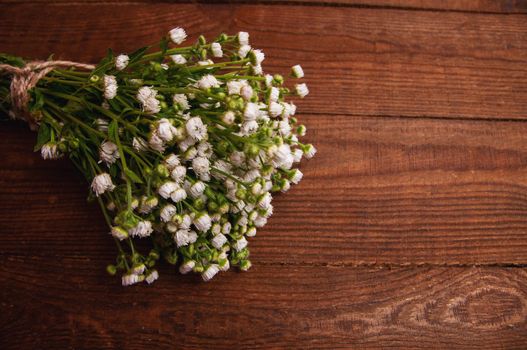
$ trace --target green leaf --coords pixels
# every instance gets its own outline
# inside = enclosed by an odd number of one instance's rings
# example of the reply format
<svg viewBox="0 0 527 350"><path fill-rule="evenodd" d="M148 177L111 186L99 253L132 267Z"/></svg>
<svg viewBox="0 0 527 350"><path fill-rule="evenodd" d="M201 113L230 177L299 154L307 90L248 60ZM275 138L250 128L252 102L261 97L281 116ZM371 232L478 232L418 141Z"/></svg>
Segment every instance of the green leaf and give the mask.
<svg viewBox="0 0 527 350"><path fill-rule="evenodd" d="M129 63L133 63L141 59L149 48L150 48L149 46L145 46L145 47L140 48L129 55L129 59L130 59Z"/></svg>
<svg viewBox="0 0 527 350"><path fill-rule="evenodd" d="M165 56L166 51L169 49L169 41L167 37L163 37L160 43L160 47L162 52L162 56Z"/></svg>
<svg viewBox="0 0 527 350"><path fill-rule="evenodd" d="M70 99L64 107L63 106L63 111L65 111L71 114L82 111L84 110L84 106L80 103L76 101L71 100Z"/></svg>
<svg viewBox="0 0 527 350"><path fill-rule="evenodd" d="M42 123L39 128L37 136L37 140L36 144L34 148L34 151L38 151L44 144L50 141L51 133L51 131L49 125L45 123Z"/></svg>
<svg viewBox="0 0 527 350"><path fill-rule="evenodd" d="M40 90L35 88L31 92L32 99L30 103L29 110L30 112L34 112L39 110L43 107L44 103L44 99L43 95Z"/></svg>
<svg viewBox="0 0 527 350"><path fill-rule="evenodd" d="M115 143L117 143L118 131L118 125L116 120L114 120L109 124L108 131L108 136L111 141Z"/></svg>
<svg viewBox="0 0 527 350"><path fill-rule="evenodd" d="M113 65L109 64L114 61L114 57L112 49L108 49L107 55L101 60L92 73L92 75L102 75L107 71L113 67Z"/></svg>
<svg viewBox="0 0 527 350"><path fill-rule="evenodd" d="M25 61L21 58L19 57L6 54L2 53L1 55L0 53L0 63L3 63L8 64L13 66L22 67L25 65Z"/></svg>
<svg viewBox="0 0 527 350"><path fill-rule="evenodd" d="M128 168L125 168L124 172L127 177L127 178L136 183L142 184L143 182L138 175Z"/></svg>
<svg viewBox="0 0 527 350"><path fill-rule="evenodd" d="M112 177L116 177L117 175L117 166L113 165L109 167L109 173Z"/></svg>
<svg viewBox="0 0 527 350"><path fill-rule="evenodd" d="M120 112L122 108L121 107L119 103L114 99L110 99L112 100L107 100L112 109L118 112Z"/></svg>

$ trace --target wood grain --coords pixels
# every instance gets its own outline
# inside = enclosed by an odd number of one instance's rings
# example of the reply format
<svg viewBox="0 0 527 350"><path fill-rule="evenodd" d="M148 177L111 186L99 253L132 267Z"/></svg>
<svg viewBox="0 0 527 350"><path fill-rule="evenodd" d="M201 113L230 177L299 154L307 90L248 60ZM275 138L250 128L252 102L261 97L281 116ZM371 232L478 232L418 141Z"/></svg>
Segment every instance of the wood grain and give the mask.
<svg viewBox="0 0 527 350"><path fill-rule="evenodd" d="M230 4L239 3L268 4L320 5L333 6L387 8L401 9L408 10L408 9L434 11L456 11L486 13L523 13L527 12L527 0L416 0L254 0L254 1L242 0L173 0L172 3L226 3ZM140 3L148 3L148 0L119 0L115 1L101 0L76 0L75 3L95 3L100 4L117 3L125 5ZM50 1L44 0L0 0L0 3L9 4L34 3L47 3ZM53 3L72 3L68 0L54 0Z"/></svg>
<svg viewBox="0 0 527 350"><path fill-rule="evenodd" d="M157 39L175 25L183 25L194 41L200 32L212 37L222 31L249 30L254 46L266 50L265 68L287 74L290 65L302 63L312 94L298 103L300 119L309 127L307 139L320 149L315 159L302 164L303 183L275 199L275 215L250 243L253 267L249 273L226 272L210 283L201 283L198 276L179 276L168 264L160 264L161 279L154 285L123 288L103 271L116 255L98 206L85 201L88 186L68 161L44 161L31 151L36 136L19 123L0 123L0 349L233 349L526 349L527 340L527 86L527 25L524 0L431 1L427 0L306 0L250 2L246 1L173 3L87 1L41 3L0 0L0 50L34 58L54 57L95 62L110 47L125 53Z"/></svg>
<svg viewBox="0 0 527 350"><path fill-rule="evenodd" d="M255 263L266 262L333 264L472 264L527 264L527 123L513 122L465 121L379 118L352 118L348 116L299 115L309 129L307 140L317 145L319 152L313 161L303 163L301 168L305 174L303 182L284 195L278 195L274 201L276 214L252 242ZM38 255L44 243L56 256L71 250L98 250L105 244L112 246L97 205L88 206L84 201L88 186L69 163L44 161L31 151L35 136L15 125L7 125L0 130L0 158L4 160L0 175L0 210L7 213L16 211L17 215L0 217L0 229L6 233L0 237L1 246L13 254L28 250Z"/></svg>
<svg viewBox="0 0 527 350"><path fill-rule="evenodd" d="M310 4L309 3L344 6L361 6L385 8L395 8L440 11L461 11L472 12L495 13L523 13L527 12L527 1L523 0L430 0L332 0L328 1L310 0L291 0L287 2ZM285 2L280 0L270 0L274 2Z"/></svg>
<svg viewBox="0 0 527 350"><path fill-rule="evenodd" d="M96 255L74 255L61 258L2 256L0 266L0 293L2 309L0 344L3 349L35 348L160 349L186 348L247 349L351 349L421 348L468 349L521 349L527 341L527 269L470 268L466 269L446 268L355 269L300 266L257 266L249 273L227 273L207 285L199 282L198 277L178 276L163 268L162 277L155 286L123 289L109 277L101 277L98 271L105 263Z"/></svg>
<svg viewBox="0 0 527 350"><path fill-rule="evenodd" d="M130 51L145 42L154 42L172 26L184 23L194 40L201 31L210 37L222 31L234 32L241 29L249 30L254 45L265 50L267 55L266 66L269 70L287 74L291 65L301 62L304 67L312 96L303 103L304 111L313 113L388 116L509 119L525 119L527 108L527 22L524 16L494 15L466 13L422 12L384 9L311 6L259 5L132 4L126 5L49 5L45 7L23 4L19 5L0 5L0 50L26 56L42 58L53 52L59 57L93 62L103 56L107 47L112 47L117 51Z"/></svg>

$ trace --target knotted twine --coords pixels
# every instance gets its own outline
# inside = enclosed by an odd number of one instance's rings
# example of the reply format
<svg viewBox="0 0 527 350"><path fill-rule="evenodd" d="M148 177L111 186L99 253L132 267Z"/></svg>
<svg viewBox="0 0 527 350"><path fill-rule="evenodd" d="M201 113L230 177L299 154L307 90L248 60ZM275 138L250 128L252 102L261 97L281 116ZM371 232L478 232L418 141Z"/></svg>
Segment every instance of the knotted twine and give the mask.
<svg viewBox="0 0 527 350"><path fill-rule="evenodd" d="M30 93L28 92L37 85L37 82L57 67L74 68L89 70L95 69L94 65L62 60L55 60L53 61L33 61L28 63L23 67L19 67L6 64L0 64L0 74L3 72L13 75L10 86L11 111L10 116L14 119L20 119L26 121L32 130L38 129L39 121L42 115L29 112Z"/></svg>

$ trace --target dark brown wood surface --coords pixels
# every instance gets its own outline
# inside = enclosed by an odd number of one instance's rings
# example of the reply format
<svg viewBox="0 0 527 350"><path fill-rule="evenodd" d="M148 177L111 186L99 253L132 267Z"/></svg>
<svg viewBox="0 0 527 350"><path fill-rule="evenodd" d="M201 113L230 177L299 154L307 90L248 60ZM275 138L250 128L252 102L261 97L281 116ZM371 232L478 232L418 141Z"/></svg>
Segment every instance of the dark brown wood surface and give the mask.
<svg viewBox="0 0 527 350"><path fill-rule="evenodd" d="M286 73L291 64L302 63L312 95L298 103L300 119L309 127L307 139L319 148L316 158L301 165L306 178L293 190L276 198L275 215L250 243L254 267L248 273L226 272L210 283L201 283L198 276L180 276L170 267L162 264L160 280L155 285L123 288L103 271L106 264L114 258L113 242L107 236L104 221L96 205L86 203L87 184L68 161L43 161L31 150L36 136L20 123L0 123L0 349L14 349L275 348L527 349L527 18L525 1L277 1L220 3L79 2L50 4L0 0L0 51L36 58L54 57L95 62L109 46L123 53L155 40L172 26L183 25L194 39L201 33L211 36L223 31L249 30L253 44L266 52L266 70Z"/></svg>

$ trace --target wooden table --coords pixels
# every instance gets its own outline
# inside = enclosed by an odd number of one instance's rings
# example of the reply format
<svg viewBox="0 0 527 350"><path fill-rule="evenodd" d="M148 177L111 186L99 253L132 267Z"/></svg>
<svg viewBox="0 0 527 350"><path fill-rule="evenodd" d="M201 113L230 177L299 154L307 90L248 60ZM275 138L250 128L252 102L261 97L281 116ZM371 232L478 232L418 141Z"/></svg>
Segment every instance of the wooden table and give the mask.
<svg viewBox="0 0 527 350"><path fill-rule="evenodd" d="M114 259L114 248L97 205L86 203L87 184L67 161L43 161L32 149L36 136L20 123L0 123L0 349L121 349L246 348L257 349L357 348L527 349L527 0L434 1L430 0L367 0L235 2L229 4L124 2L120 3L81 1L51 4L1 0L0 5L0 51L35 58L45 58L52 52L57 58L96 62L109 46L122 53L156 40L175 25L185 26L194 41L200 32L212 37L222 31L249 30L253 45L266 51L266 70L287 73L291 64L302 63L312 94L298 104L301 119L308 127L307 139L320 149L315 159L301 165L306 179L287 194L276 197L275 215L250 243L254 266L249 273L228 272L208 284L200 282L199 276L182 276L165 264L160 265L161 279L152 286L121 287L119 281L106 275L104 267Z"/></svg>

